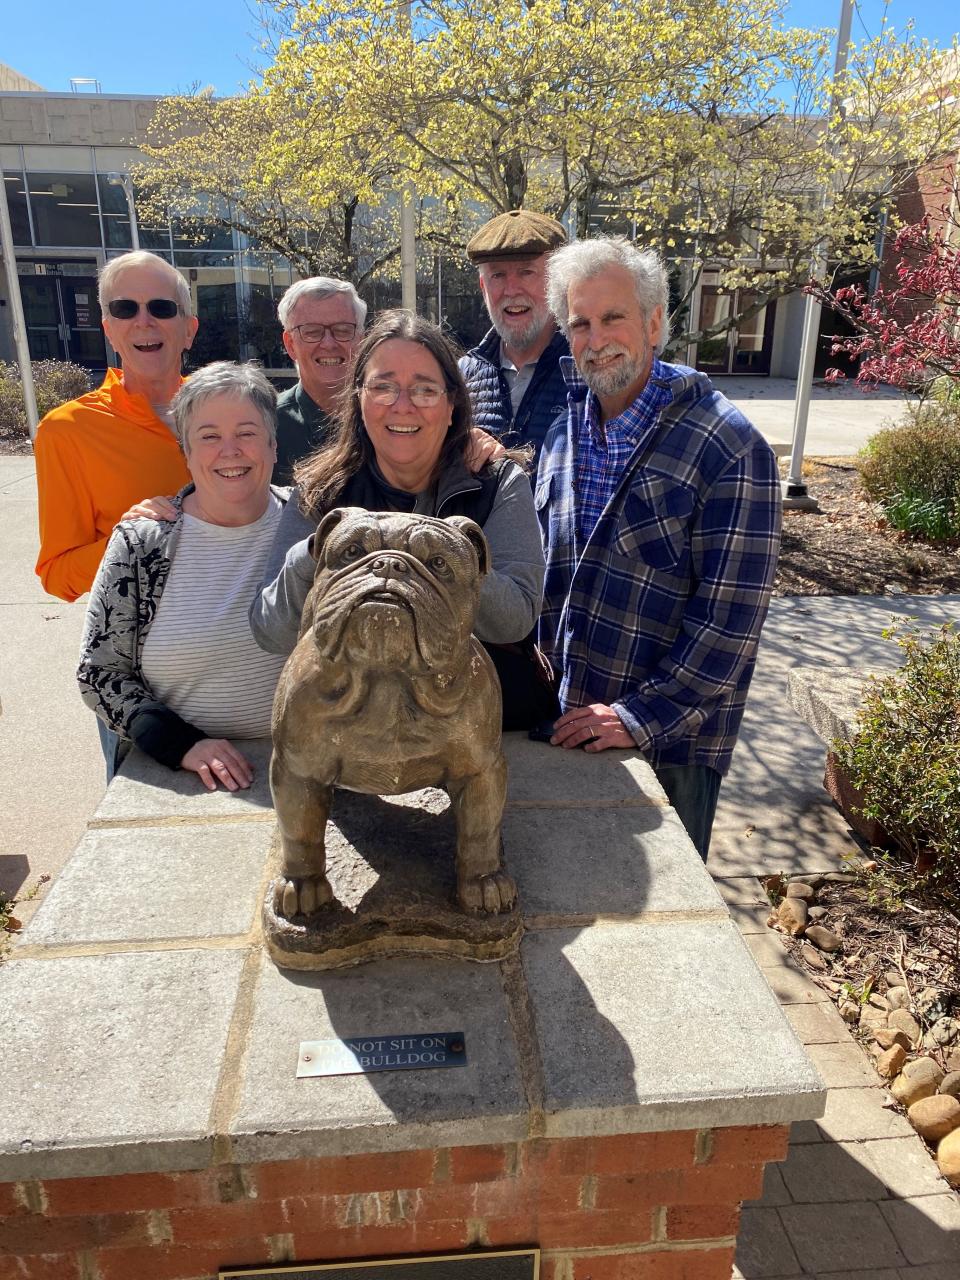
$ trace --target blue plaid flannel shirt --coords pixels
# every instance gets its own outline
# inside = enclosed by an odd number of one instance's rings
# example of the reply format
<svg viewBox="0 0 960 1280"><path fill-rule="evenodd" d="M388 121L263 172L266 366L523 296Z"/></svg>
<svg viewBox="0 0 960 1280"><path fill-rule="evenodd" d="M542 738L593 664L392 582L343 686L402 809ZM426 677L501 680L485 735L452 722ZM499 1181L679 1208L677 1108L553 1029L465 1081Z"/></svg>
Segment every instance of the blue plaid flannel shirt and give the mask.
<svg viewBox="0 0 960 1280"><path fill-rule="evenodd" d="M613 707L651 764L705 764L725 774L736 742L776 568L781 522L781 488L773 451L740 412L704 376L687 367L657 362L647 387L635 403L642 419L644 405L658 404L652 422L633 422L634 445L593 527L580 533L578 492L580 458L586 433L587 391L569 358L562 361L568 385L568 415L557 419L547 436L540 460L535 497L544 543L547 567L539 640L561 677L560 698L564 710L597 701Z"/></svg>

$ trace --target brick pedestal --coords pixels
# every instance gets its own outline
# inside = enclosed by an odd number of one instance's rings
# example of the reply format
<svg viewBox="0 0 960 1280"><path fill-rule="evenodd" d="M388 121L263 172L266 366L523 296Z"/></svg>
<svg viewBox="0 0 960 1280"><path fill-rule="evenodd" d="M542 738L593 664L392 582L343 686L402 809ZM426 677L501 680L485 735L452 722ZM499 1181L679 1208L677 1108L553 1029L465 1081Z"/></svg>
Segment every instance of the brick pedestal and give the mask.
<svg viewBox="0 0 960 1280"><path fill-rule="evenodd" d="M304 975L277 970L263 950L258 910L277 855L263 744L244 744L258 780L246 794L204 793L194 775L172 774L133 752L57 882L0 972L0 1006L16 1012L6 1024L0 1080L0 1280L210 1280L220 1268L533 1246L542 1249L544 1280L729 1280L741 1200L760 1194L764 1162L784 1158L788 1122L822 1114L824 1088L739 935L695 850L645 762L621 752L589 757L511 736L505 744L510 772L503 834L506 862L518 883L525 928L518 956L490 964L410 956ZM453 1068L297 1079L301 1040L441 1033L463 1034L467 1061ZM397 812L375 800L385 831L370 859L383 857Z"/></svg>
<svg viewBox="0 0 960 1280"><path fill-rule="evenodd" d="M556 1140L220 1167L176 1174L141 1174L26 1182L0 1185L0 1280L208 1280L221 1267L270 1262L317 1261L537 1244L543 1250L542 1280L729 1280L741 1200L760 1195L764 1163L786 1157L787 1128L772 1126Z"/></svg>

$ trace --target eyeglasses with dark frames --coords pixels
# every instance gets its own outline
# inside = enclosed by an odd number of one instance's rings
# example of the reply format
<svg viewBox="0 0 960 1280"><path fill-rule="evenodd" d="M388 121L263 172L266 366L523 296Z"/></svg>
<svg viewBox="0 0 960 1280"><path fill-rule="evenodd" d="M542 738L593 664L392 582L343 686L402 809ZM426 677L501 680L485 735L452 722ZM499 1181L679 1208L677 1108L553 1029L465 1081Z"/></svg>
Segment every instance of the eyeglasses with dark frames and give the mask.
<svg viewBox="0 0 960 1280"><path fill-rule="evenodd" d="M385 406L393 406L400 397L401 392L405 390L411 403L418 408L428 408L437 405L443 397L449 395L448 388L429 382L415 383L408 388L402 388L396 382L382 379L375 379L361 385L359 390L367 395L373 403Z"/></svg>
<svg viewBox="0 0 960 1280"><path fill-rule="evenodd" d="M156 319L168 320L173 318L181 312L180 305L174 300L162 298L153 298L142 304L149 315ZM137 316L141 308L141 304L132 299L121 298L111 300L107 305L107 309L113 318L121 320L130 320Z"/></svg>
<svg viewBox="0 0 960 1280"><path fill-rule="evenodd" d="M351 341L355 336L358 328L357 324L352 322L337 322L332 324L310 323L294 326L289 332L297 333L304 342L315 344L322 342L329 332L336 341L344 343Z"/></svg>

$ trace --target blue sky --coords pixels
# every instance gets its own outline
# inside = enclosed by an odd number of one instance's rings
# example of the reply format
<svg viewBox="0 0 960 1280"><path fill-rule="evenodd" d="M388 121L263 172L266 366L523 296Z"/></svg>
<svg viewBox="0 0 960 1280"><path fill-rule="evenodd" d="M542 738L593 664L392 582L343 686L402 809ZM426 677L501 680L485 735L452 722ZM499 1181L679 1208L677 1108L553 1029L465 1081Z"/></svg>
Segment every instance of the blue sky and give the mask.
<svg viewBox="0 0 960 1280"><path fill-rule="evenodd" d="M224 95L246 82L258 57L256 5L243 0L166 0L159 8L104 0L44 0L40 10L22 0L0 0L0 59L52 91L68 90L70 77L98 78L105 93L167 93L188 90L194 83L211 84ZM918 33L941 45L947 45L960 27L956 6L947 0L893 0L886 6L889 20L898 30L914 17ZM835 26L840 10L840 0L791 0L787 16L792 25ZM882 0L861 0L853 31L855 39L877 32L884 7Z"/></svg>

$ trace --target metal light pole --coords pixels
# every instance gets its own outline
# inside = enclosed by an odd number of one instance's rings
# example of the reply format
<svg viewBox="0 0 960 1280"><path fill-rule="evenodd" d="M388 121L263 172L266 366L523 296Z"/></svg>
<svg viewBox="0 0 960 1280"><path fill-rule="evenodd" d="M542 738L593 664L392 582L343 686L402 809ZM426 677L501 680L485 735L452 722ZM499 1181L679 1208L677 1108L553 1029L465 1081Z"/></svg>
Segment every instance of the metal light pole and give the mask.
<svg viewBox="0 0 960 1280"><path fill-rule="evenodd" d="M39 420L24 314L15 257L5 182L0 171L0 245L5 266L11 304L14 338L20 372L29 435L31 442L35 439Z"/></svg>
<svg viewBox="0 0 960 1280"><path fill-rule="evenodd" d="M819 301L808 294L805 298L805 307L798 374L797 378L792 443L788 477L783 486L785 501L793 500L796 505L809 505L807 486L802 479L802 468L813 373L822 307ZM838 82L846 68L854 4L854 0L842 0L838 31L831 106L831 118L840 107ZM811 274L815 276L820 274L826 264L828 246L822 240L817 247L811 267Z"/></svg>
<svg viewBox="0 0 960 1280"><path fill-rule="evenodd" d="M415 183L411 180L405 183L401 195L400 228L401 274L401 300L403 308L416 312L416 246L415 217L417 196ZM413 41L411 7L411 0L406 0L402 7L412 46Z"/></svg>

